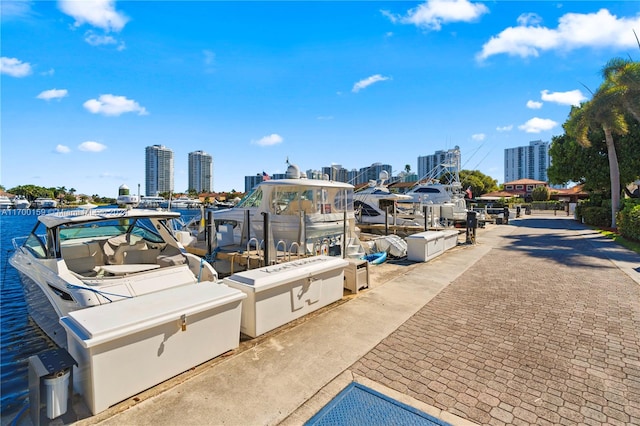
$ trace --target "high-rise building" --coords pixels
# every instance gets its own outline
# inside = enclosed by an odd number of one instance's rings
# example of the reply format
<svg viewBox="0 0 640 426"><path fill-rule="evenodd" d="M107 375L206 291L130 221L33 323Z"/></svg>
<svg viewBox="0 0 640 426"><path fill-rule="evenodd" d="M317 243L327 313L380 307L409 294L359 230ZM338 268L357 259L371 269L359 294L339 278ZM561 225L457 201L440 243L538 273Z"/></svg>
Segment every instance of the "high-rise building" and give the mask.
<svg viewBox="0 0 640 426"><path fill-rule="evenodd" d="M174 186L174 168L173 151L161 145L146 146L145 153L145 194L148 196L156 196L161 193L173 192Z"/></svg>
<svg viewBox="0 0 640 426"><path fill-rule="evenodd" d="M347 182L348 178L348 171L339 164L333 164L335 165L327 166L322 168L322 174L328 176L329 180L341 182Z"/></svg>
<svg viewBox="0 0 640 426"><path fill-rule="evenodd" d="M262 174L257 174L253 176L245 176L244 181L245 179L244 186L244 192L247 193L250 191L264 180L266 176Z"/></svg>
<svg viewBox="0 0 640 426"><path fill-rule="evenodd" d="M188 190L194 190L199 194L203 192L211 192L213 187L213 161L212 156L200 150L188 154Z"/></svg>
<svg viewBox="0 0 640 426"><path fill-rule="evenodd" d="M419 179L424 179L433 176L429 176L433 171L443 172L445 168L451 172L459 171L461 167L461 155L459 146L455 146L454 148L446 151L442 150L436 151L433 155L419 156L418 159L418 175ZM440 176L434 176L433 177L437 178Z"/></svg>
<svg viewBox="0 0 640 426"><path fill-rule="evenodd" d="M375 163L370 166L366 167L360 169L356 184L368 183L370 181L377 181L380 177L381 171L386 171L390 180L392 176L392 166L387 164Z"/></svg>
<svg viewBox="0 0 640 426"><path fill-rule="evenodd" d="M524 146L513 148L507 148L504 152L504 182L510 182L521 179L531 179L546 182L548 181L547 170L551 162L549 151L549 142L538 141L531 141L528 146Z"/></svg>

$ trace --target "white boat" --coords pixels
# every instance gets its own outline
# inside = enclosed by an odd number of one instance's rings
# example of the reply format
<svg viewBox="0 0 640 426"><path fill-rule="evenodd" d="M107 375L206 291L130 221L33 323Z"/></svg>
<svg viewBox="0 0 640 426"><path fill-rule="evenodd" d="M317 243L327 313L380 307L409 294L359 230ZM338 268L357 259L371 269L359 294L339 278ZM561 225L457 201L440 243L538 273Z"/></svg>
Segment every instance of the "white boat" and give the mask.
<svg viewBox="0 0 640 426"><path fill-rule="evenodd" d="M356 216L360 224L383 224L387 222L392 225L403 226L419 226L424 224L424 220L419 217L415 217L409 210L401 208L398 203L405 202L410 202L411 198L407 195L390 192L385 182L388 180L388 173L384 171L380 173L378 181L371 180L368 186L360 190L354 194L354 206L357 212Z"/></svg>
<svg viewBox="0 0 640 426"><path fill-rule="evenodd" d="M202 202L198 199L193 199L186 196L182 196L175 199L170 200L167 204L168 207L172 209L186 209L199 208L202 206Z"/></svg>
<svg viewBox="0 0 640 426"><path fill-rule="evenodd" d="M141 196L137 207L144 209L153 208L160 208L162 204L166 202L165 198L158 196Z"/></svg>
<svg viewBox="0 0 640 426"><path fill-rule="evenodd" d="M33 207L37 209L47 209L56 208L57 206L57 201L53 199L44 197L38 197L33 201L32 206Z"/></svg>
<svg viewBox="0 0 640 426"><path fill-rule="evenodd" d="M10 199L6 196L2 195L1 197L0 195L0 210L6 210L14 208L14 205Z"/></svg>
<svg viewBox="0 0 640 426"><path fill-rule="evenodd" d="M347 257L355 256L363 252L355 232L355 214L353 202L354 187L347 183L325 180L307 179L295 165L289 165L284 179L272 179L261 182L253 189L233 208L212 211L217 233L219 246L236 245L244 247L253 241L254 246L262 247L265 240L265 222L269 228L268 239L270 246L282 251L307 255L325 254L336 255L341 254L345 249ZM201 223L201 219L197 218L191 223Z"/></svg>
<svg viewBox="0 0 640 426"><path fill-rule="evenodd" d="M459 175L459 171L454 157L460 153L455 150L449 154L447 159L432 170L420 181L409 190L406 194L411 199L402 203L410 203L416 211L423 211L425 206L436 206L440 213L439 215L442 220L458 222L459 221L466 221L467 208L465 198L466 191L463 191Z"/></svg>
<svg viewBox="0 0 640 426"><path fill-rule="evenodd" d="M14 197L13 202L15 208L18 209L28 209L32 203L24 197L25 196L18 196Z"/></svg>
<svg viewBox="0 0 640 426"><path fill-rule="evenodd" d="M28 236L14 239L15 252L8 261L17 269L21 277L29 313L42 330L60 347L67 347L66 333L60 324L60 319L75 311L135 298L139 296L203 282L217 282L218 274L211 265L195 255L186 252L183 246L174 238L170 221L181 216L176 212L135 209L79 209L39 216L36 226Z"/></svg>

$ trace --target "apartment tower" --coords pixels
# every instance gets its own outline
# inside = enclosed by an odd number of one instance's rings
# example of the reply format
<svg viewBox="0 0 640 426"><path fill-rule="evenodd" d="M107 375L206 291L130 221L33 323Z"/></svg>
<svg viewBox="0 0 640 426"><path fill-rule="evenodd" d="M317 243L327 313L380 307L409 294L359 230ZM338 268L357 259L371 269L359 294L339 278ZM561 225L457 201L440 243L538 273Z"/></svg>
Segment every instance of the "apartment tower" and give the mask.
<svg viewBox="0 0 640 426"><path fill-rule="evenodd" d="M145 196L157 196L162 193L173 192L174 188L174 164L173 151L161 145L153 145L145 148Z"/></svg>
<svg viewBox="0 0 640 426"><path fill-rule="evenodd" d="M550 164L551 160L549 153L549 142L538 141L531 141L528 146L524 146L513 148L507 148L504 152L504 182L510 182L521 179L531 179L546 182L548 181L547 170Z"/></svg>
<svg viewBox="0 0 640 426"><path fill-rule="evenodd" d="M211 192L213 188L213 161L212 156L200 150L188 154L188 190L194 190L199 194L205 192Z"/></svg>

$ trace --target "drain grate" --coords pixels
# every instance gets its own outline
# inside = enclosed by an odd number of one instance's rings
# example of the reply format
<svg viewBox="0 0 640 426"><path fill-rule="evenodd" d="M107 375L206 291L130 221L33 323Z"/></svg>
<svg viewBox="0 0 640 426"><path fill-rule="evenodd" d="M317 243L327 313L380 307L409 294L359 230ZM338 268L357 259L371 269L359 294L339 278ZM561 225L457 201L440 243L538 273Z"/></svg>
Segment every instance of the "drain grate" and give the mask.
<svg viewBox="0 0 640 426"><path fill-rule="evenodd" d="M358 383L352 382L315 415L305 423L309 426L334 425L364 425L368 426L379 425L418 425L425 426L430 425L451 426L445 422Z"/></svg>

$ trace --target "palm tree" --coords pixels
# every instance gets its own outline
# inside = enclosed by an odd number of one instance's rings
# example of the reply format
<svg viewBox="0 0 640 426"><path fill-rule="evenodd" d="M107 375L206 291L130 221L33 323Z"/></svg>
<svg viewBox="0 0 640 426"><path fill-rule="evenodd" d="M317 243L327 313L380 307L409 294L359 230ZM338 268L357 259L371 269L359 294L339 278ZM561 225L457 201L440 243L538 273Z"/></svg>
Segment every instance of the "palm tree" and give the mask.
<svg viewBox="0 0 640 426"><path fill-rule="evenodd" d="M608 62L602 71L603 77L611 84L607 89L612 96L618 97L620 103L626 111L630 113L636 120L640 122L640 62L636 62L620 58L614 58Z"/></svg>
<svg viewBox="0 0 640 426"><path fill-rule="evenodd" d="M624 135L628 133L628 127L622 109L622 103L618 92L614 89L615 83L608 78L593 95L592 99L583 103L578 107L572 107L569 118L564 126L567 134L575 139L581 145L587 147L591 145L589 138L589 131L597 127L601 128L604 132L609 164L611 189L611 206L612 212L611 227L616 229L616 214L619 208L620 198L620 177L618 161L614 142L613 135Z"/></svg>

